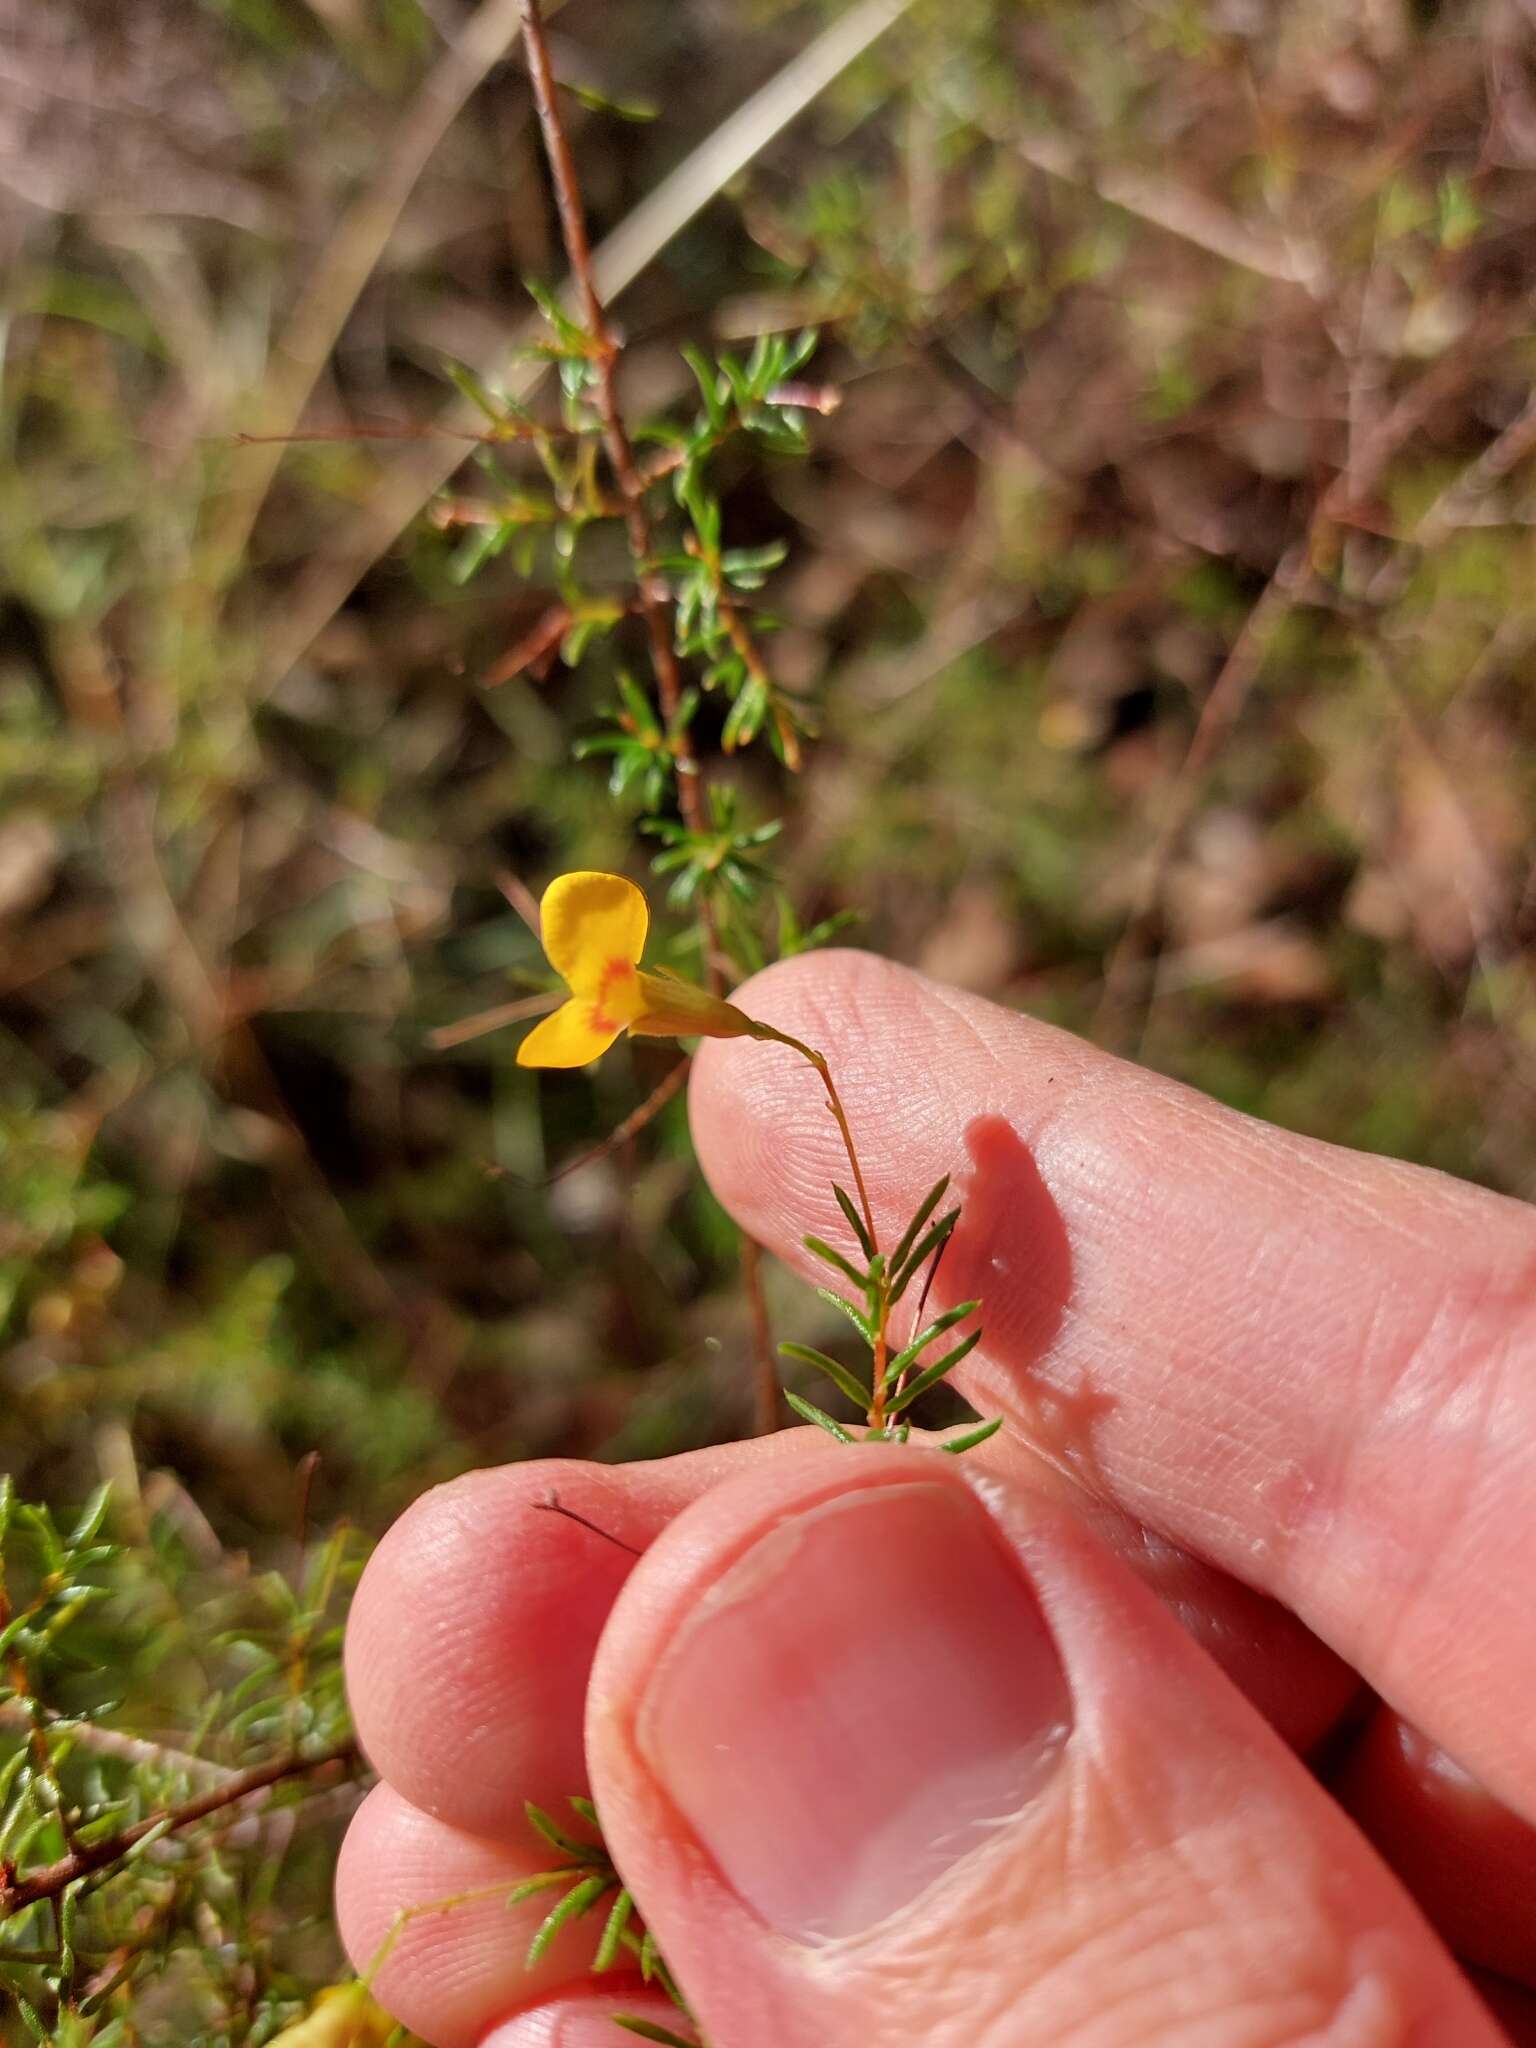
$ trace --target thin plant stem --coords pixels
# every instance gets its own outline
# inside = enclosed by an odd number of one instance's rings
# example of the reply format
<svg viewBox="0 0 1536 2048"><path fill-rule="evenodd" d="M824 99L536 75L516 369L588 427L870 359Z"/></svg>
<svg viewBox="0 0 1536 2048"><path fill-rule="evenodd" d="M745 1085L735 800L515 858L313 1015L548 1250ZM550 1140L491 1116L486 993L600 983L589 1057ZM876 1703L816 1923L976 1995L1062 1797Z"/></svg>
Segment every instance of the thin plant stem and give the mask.
<svg viewBox="0 0 1536 2048"><path fill-rule="evenodd" d="M637 466L617 394L617 366L621 350L609 327L597 286L575 163L562 120L538 0L521 0L522 24L533 96L552 178L564 245L579 306L592 344L596 402L608 458L624 502L625 521L662 709L670 727L682 695L681 675L665 610L666 593L655 574L650 524L645 502L646 483ZM690 830L704 830L703 794L697 760L685 729L678 736L677 751L679 808Z"/></svg>
<svg viewBox="0 0 1536 2048"><path fill-rule="evenodd" d="M780 1397L777 1371L774 1359L772 1333L763 1290L761 1267L761 1247L749 1235L743 1234L740 1243L740 1263L752 1327L754 1362L754 1433L761 1436L774 1433L780 1425Z"/></svg>
<svg viewBox="0 0 1536 2048"><path fill-rule="evenodd" d="M782 1044L797 1052L812 1065L822 1082L831 1112L839 1128L858 1196L860 1209L871 1247L878 1253L878 1240L871 1206L848 1119L830 1072L825 1055L794 1037L758 1020L753 1020L752 1036Z"/></svg>
<svg viewBox="0 0 1536 2048"><path fill-rule="evenodd" d="M606 453L623 502L624 520L663 718L672 735L678 807L687 829L698 834L708 829L704 777L689 731L677 715L682 697L682 678L666 608L669 594L654 568L654 547L645 496L650 482L637 465L619 399L616 378L621 349L609 326L597 283L577 171L561 114L539 0L520 0L524 44L534 102L551 176L572 285L591 342L596 401ZM779 1394L762 1288L759 1247L743 1236L740 1266L755 1333L756 1405L759 1431L777 1425ZM706 981L712 993L722 993L716 922L709 900L701 896L699 914Z"/></svg>
<svg viewBox="0 0 1536 2048"><path fill-rule="evenodd" d="M753 1035L760 1039L784 1044L807 1060L820 1077L830 1109L841 1135L855 1186L860 1211L872 1254L878 1258L879 1246L873 1212L849 1121L824 1054L790 1035L754 1019ZM873 1371L868 1419L871 1428L878 1430L884 1426L885 1408L884 1380L889 1356L890 1275L883 1273L879 1283L873 1347Z"/></svg>

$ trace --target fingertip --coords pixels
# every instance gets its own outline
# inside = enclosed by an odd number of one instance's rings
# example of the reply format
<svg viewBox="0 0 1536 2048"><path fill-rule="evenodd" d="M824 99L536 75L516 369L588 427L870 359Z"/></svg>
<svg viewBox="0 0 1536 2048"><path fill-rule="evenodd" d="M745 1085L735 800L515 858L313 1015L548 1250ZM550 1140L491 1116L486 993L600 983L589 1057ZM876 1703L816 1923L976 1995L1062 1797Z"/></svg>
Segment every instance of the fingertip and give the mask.
<svg viewBox="0 0 1536 2048"><path fill-rule="evenodd" d="M816 1075L791 1050L747 1039L703 1040L695 1053L688 1090L690 1127L701 1167L723 1206L770 1242L774 1223L763 1224L765 1203L770 1216L790 1213L798 1196L813 1195L816 1214L824 1207L826 1179L839 1168L835 1135L823 1131L822 1094ZM768 967L734 991L733 1001L748 1014L833 1055L833 1040L840 1086L865 1046L876 1006L889 1007L891 979L901 972L876 956L841 949L790 958Z"/></svg>
<svg viewBox="0 0 1536 2048"><path fill-rule="evenodd" d="M546 1463L470 1474L426 1493L387 1532L359 1584L348 1626L345 1655L348 1689L362 1746L379 1772L418 1809L484 1834L520 1839L526 1800L553 1804L586 1785L581 1735L582 1698L593 1651L615 1594L634 1561L625 1536L635 1518L635 1489L610 1481L598 1468ZM560 1489L615 1537L611 1541L542 1508Z"/></svg>
<svg viewBox="0 0 1536 2048"><path fill-rule="evenodd" d="M336 1920L346 1954L387 2011L436 2048L472 2048L490 2028L586 1979L596 1938L590 1921L563 1927L530 1965L529 1945L551 1905L543 1890L513 1904L514 1887L549 1867L552 1851L529 1831L525 1845L512 1846L454 1828L415 1808L388 1785L379 1785L358 1809L343 1843L336 1874Z"/></svg>
<svg viewBox="0 0 1536 2048"><path fill-rule="evenodd" d="M880 1242L890 1242L940 1175L953 1174L964 1213L933 1290L937 1308L979 1296L984 1340L954 1375L957 1390L995 1412L1141 1522L1283 1603L1514 1809L1536 1816L1536 1775L1520 1712L1536 1681L1536 1646L1522 1601L1536 1561L1536 1520L1524 1476L1536 1444L1532 1380L1509 1367L1535 1340L1536 1235L1529 1206L1403 1163L1348 1152L1271 1127L1025 1017L864 954L840 952L792 958L744 986L739 1004L825 1052L858 1147ZM745 1041L702 1048L693 1080L693 1126L700 1160L719 1198L747 1233L803 1272L807 1231L848 1252L852 1236L830 1193L850 1172L814 1072L787 1049ZM1393 1587L1394 1598L1362 1602L1361 1585Z"/></svg>
<svg viewBox="0 0 1536 2048"><path fill-rule="evenodd" d="M1331 1789L1460 1958L1529 1987L1536 1986L1536 1828L1497 1799L1440 1746L1386 1707L1377 1708Z"/></svg>
<svg viewBox="0 0 1536 2048"><path fill-rule="evenodd" d="M350 1961L389 2012L439 2048L470 2048L488 2022L515 2002L521 1973L504 1893L523 1874L503 1847L450 1830L413 1807L386 1784L375 1787L354 1816L342 1845L335 1877L337 1926Z"/></svg>

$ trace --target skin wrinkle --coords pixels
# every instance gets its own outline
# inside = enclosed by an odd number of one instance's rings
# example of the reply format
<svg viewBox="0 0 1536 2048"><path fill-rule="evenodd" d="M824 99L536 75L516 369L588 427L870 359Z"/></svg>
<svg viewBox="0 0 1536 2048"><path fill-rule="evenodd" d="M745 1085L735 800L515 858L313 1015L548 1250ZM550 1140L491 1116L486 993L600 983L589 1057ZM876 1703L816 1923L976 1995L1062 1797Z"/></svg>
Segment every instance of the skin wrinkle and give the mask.
<svg viewBox="0 0 1536 2048"><path fill-rule="evenodd" d="M1308 2011L1279 2013L1267 1998L1260 2008L1270 2021L1258 2031L1237 2030L1241 2006L1229 1997L1250 1975L1231 1958L1248 1940L1262 1957L1274 1951L1246 1921L1235 1924L1227 1908L1231 1896L1252 1896L1209 1881L1194 1846L1178 1838L1162 1847L1178 1850L1196 1884L1190 1900L1179 1898L1180 1914L1170 1919L1170 1903L1179 1895L1152 1847L1115 1872L1113 1905L1107 1909L1098 1864L1113 1868L1121 1852L1098 1847L1077 1861L1077 1882L1065 1873L1050 1926L1032 1925L1026 1998L998 2009L979 2038L968 2030L965 2040L994 2040L999 2048L1090 2048L1197 2048L1267 2048L1291 2037L1297 2025L1315 2026L1320 2016L1318 1993L1276 1992L1288 2008L1304 1996ZM1019 1969L1002 1961L997 1977L1017 1986ZM1033 2013L1049 2016L1049 2034L1038 2031ZM1309 1962L1320 1945L1307 1939ZM1209 1910L1187 1910L1204 1897ZM1289 1936L1293 1922L1287 1917L1280 1933Z"/></svg>
<svg viewBox="0 0 1536 2048"><path fill-rule="evenodd" d="M1042 2048L1047 2040L1050 2048L1062 2048L1062 2038L1053 2031L1032 2044L1032 2048ZM1231 2041L1218 2033L1209 2037L1210 2048L1231 2048ZM1017 2034L1010 2039L1005 2033L999 2037L999 2048L1020 2048ZM702 1915L707 1913L712 1903L707 1893L701 1890L697 1910ZM629 1534L638 1535L640 1531L615 1513L614 1518L616 1526L624 1527ZM1187 2037L1175 2036L1166 2048L1191 2048ZM615 1487L614 1503L616 1512L626 1497L623 1486ZM907 2043L923 2037L920 2029L916 2031L909 2029L904 2037ZM590 1498L582 1496L579 1503L584 1509L595 1508L595 1504ZM1134 2036L1135 2048L1146 2048L1146 2036ZM975 2037L969 2034L961 2034L955 2038L970 2043ZM1446 2048L1442 2039L1433 2043L1433 2048ZM1144 1673L1150 1674L1151 1666L1143 1666ZM1099 2048L1102 2048L1103 2037L1097 2037ZM573 1491L569 1496L574 1502L578 1497ZM1430 2042L1426 2041L1421 2048L1431 2048ZM754 2039L765 2038L760 2035L752 2035ZM1083 2036L1084 2040L1095 2039L1091 2036ZM775 2038L770 2031L766 2038ZM439 1891L452 1887L438 1887ZM566 1487L562 1480L562 1493ZM1130 2048L1128 2041L1124 2048ZM989 1493L995 1489L988 1488Z"/></svg>
<svg viewBox="0 0 1536 2048"><path fill-rule="evenodd" d="M1406 1444L1412 1446L1424 1484L1399 1490L1412 1511L1390 1524L1375 1518L1382 1545L1401 1575L1393 1613L1370 1631L1369 1641L1384 1643L1421 1607L1431 1608L1449 1553L1473 1560L1488 1550L1478 1531L1499 1510L1495 1504L1505 1477L1505 1461L1518 1448L1525 1451L1518 1400L1505 1397L1508 1371L1517 1358L1514 1338L1505 1334L1478 1355L1458 1354L1445 1326L1459 1304L1442 1294L1417 1341L1407 1348L1392 1375L1390 1391L1367 1415L1366 1430L1344 1457L1334 1513L1352 1507L1358 1516L1380 1495L1380 1478ZM1424 1543L1425 1498L1444 1505L1452 1517L1432 1544ZM1488 1299L1492 1289L1485 1284L1472 1287L1473 1309ZM1486 1583L1485 1600L1500 1597L1497 1582ZM1386 1377L1381 1360L1373 1368L1378 1378ZM1523 1602L1512 1597L1515 1621ZM1513 1427L1502 1427L1506 1406Z"/></svg>
<svg viewBox="0 0 1536 2048"><path fill-rule="evenodd" d="M1380 1463L1382 1440L1413 1431L1422 1464L1435 1467L1434 1494L1451 1506L1454 1519L1434 1543L1424 1544L1422 1527L1404 1531L1397 1547L1403 1575L1391 1615L1377 1625L1375 1604L1366 1640L1373 1655L1390 1639L1394 1628L1413 1632L1413 1618L1421 1607L1432 1608L1448 1552L1474 1559L1490 1553L1484 1529L1498 1510L1489 1501L1488 1477L1502 1478L1502 1463L1495 1450L1504 1374L1485 1359L1483 1368L1467 1381L1445 1390L1443 1414L1449 1415L1465 1398L1474 1404L1462 1423L1424 1435L1424 1396L1417 1394L1405 1418L1392 1403L1385 1410L1357 1458L1362 1467L1371 1452ZM1512 1626L1528 1625L1528 1590L1508 1580L1488 1579L1483 1590L1485 1601L1508 1605ZM1446 1469L1453 1453L1457 1470Z"/></svg>
<svg viewBox="0 0 1536 2048"><path fill-rule="evenodd" d="M1184 1901L1188 1936L1198 1956L1213 1927L1222 1931L1223 1962L1208 1975L1242 1986L1261 1986L1276 1954L1297 1953L1306 1960L1297 1977L1311 1977L1308 1986L1251 1994L1253 2029L1239 2026L1242 2004L1230 2005L1222 2015L1226 2030L1210 2038L1222 2048L1284 2048L1301 2041L1393 2048L1404 2038L1397 2027L1363 2036L1352 2022L1347 2034L1336 2031L1337 2018L1357 2006L1363 1982L1384 1990L1402 1959L1401 1945L1385 1930L1353 1935L1342 1945L1336 1935L1340 1918L1328 1900L1328 1871L1317 1866L1311 1842L1293 1866L1297 1885L1282 1896L1268 1890L1266 1879L1276 1839L1289 1832L1283 1821L1271 1830L1246 1829L1236 1817L1243 1812L1236 1785L1229 1815L1215 1819L1199 1837L1180 1832L1167 1844L1182 1870L1183 1882L1169 1887ZM1178 1981L1188 1986L1201 1981L1201 1970L1178 1962ZM1401 2014L1401 1998L1390 1990L1386 2001L1392 2014ZM1298 1927L1297 1891L1305 1890L1305 1921ZM1245 1901L1248 1909L1234 1916L1228 1903L1235 1898ZM1311 2007L1305 2016L1289 2011L1300 1999ZM1203 1896L1209 1908L1203 1917L1197 1909ZM1188 2038L1182 2028L1172 2039L1182 2043ZM1269 1915L1261 1918L1252 1910L1255 1903Z"/></svg>
<svg viewBox="0 0 1536 2048"><path fill-rule="evenodd" d="M1252 1448L1262 1434L1274 1434L1277 1424L1289 1421L1283 1409L1277 1409L1272 1379L1257 1385L1250 1402L1240 1397L1239 1413L1233 1418L1230 1400L1221 1430L1210 1439L1211 1452L1221 1452L1226 1463L1236 1459L1239 1472L1263 1475L1267 1459ZM1056 1345L1039 1359L1032 1373L1041 1382L1052 1382L1053 1351L1062 1350L1071 1356L1080 1349L1087 1333L1095 1333L1094 1357L1082 1378L1092 1378L1093 1368L1108 1368L1103 1376L1112 1384L1117 1353L1125 1343L1118 1318L1099 1322L1079 1299L1070 1304ZM1192 1419L1200 1424L1200 1417L1189 1415L1187 1385L1201 1383L1205 1372L1184 1370L1177 1357L1168 1355L1159 1372L1160 1388L1183 1396L1174 1403L1179 1418L1167 1431L1168 1454L1159 1457L1150 1446L1144 1446L1148 1465L1156 1468L1159 1481L1179 1468L1181 1488L1187 1483L1183 1476L1190 1460L1188 1436ZM1107 1242L1140 1226L1138 1216L1104 1202L1080 1171L1097 1147L1077 1145L1069 1170L1073 1179L1073 1216L1077 1222L1083 1205L1091 1210L1076 1235L1087 1265L1087 1240L1098 1234ZM1045 1120L1043 1133L1034 1133L1034 1147L1042 1174L1051 1180L1059 1179L1059 1157L1051 1142L1051 1125L1067 1121L1073 1113L1072 1104L1063 1104L1060 1111ZM1228 1325L1257 1324L1257 1316L1249 1304L1254 1297L1247 1276L1240 1276L1230 1285L1236 1301ZM1208 1274L1190 1274L1188 1296L1195 1299L1201 1289L1208 1293ZM1136 1118L1121 1118L1120 1131L1128 1125L1135 1134ZM1297 1245L1287 1254L1300 1260L1306 1245ZM1090 1188L1090 1202L1081 1202L1082 1188ZM1011 1385L1005 1377L998 1390L1007 1394ZM1255 1246L1255 1258L1264 1255L1264 1243ZM1285 1460L1281 1470L1294 1469L1294 1460ZM1112 1185L1112 1172L1101 1177ZM1026 1422L1034 1419L1025 1406ZM1215 1462L1209 1451L1204 1462ZM1148 1403L1156 1409L1155 1394ZM1274 1458L1270 1458L1267 1468L1274 1468Z"/></svg>
<svg viewBox="0 0 1536 2048"><path fill-rule="evenodd" d="M1212 1448L1230 1455L1235 1444L1246 1446L1235 1460L1233 1478L1248 1470L1262 1487L1265 1466L1283 1475L1294 1498L1295 1518L1276 1517L1262 1582L1270 1590L1282 1591L1291 1582L1299 1538L1306 1533L1317 1539L1322 1521L1333 1521L1350 1497L1347 1475L1354 1462L1348 1437L1334 1438L1335 1459L1324 1456L1318 1470L1319 1445L1309 1446L1309 1483L1298 1491L1291 1482L1299 1462L1293 1457L1277 1458L1272 1448L1267 1456L1253 1448L1267 1436L1281 1444L1293 1430L1293 1418L1287 1409L1283 1386L1272 1377L1259 1382L1261 1391L1249 1402L1239 1390L1224 1389L1224 1425ZM1314 1250L1300 1230L1277 1252L1272 1238L1254 1244L1251 1259L1223 1291L1237 1303L1257 1301L1264 1306L1225 1315L1226 1330L1250 1321L1261 1338L1263 1313L1285 1297L1289 1284L1285 1275L1292 1266L1304 1269L1314 1260ZM1389 1299L1390 1290L1383 1285L1374 1296L1365 1330L1354 1337L1351 1376L1363 1386L1372 1384L1403 1343L1402 1305ZM1219 1111L1196 1118L1203 1125L1202 1138L1215 1137L1217 1151L1235 1151L1239 1145ZM1095 1320L1079 1301L1063 1324L1057 1347L1077 1344ZM1221 1302L1209 1303L1209 1275L1190 1277L1189 1294L1204 1293L1201 1310L1221 1325ZM1186 1408L1181 1418L1185 1426L1177 1431L1177 1464L1186 1474L1191 1461L1186 1430L1191 1419ZM1346 1288L1336 1283L1328 1292L1337 1305L1336 1319L1347 1326L1351 1314ZM1446 1321L1447 1304L1443 1296L1428 1306L1429 1334ZM1053 1178L1052 1147L1036 1140L1043 1173ZM1425 1354L1427 1336L1409 1342L1410 1357L1405 1370ZM1049 1351L1036 1368L1042 1378L1050 1378L1051 1355ZM1341 1190L1350 1187L1355 1176L1343 1171L1335 1177ZM1145 1136L1131 1119L1128 1130L1133 1142ZM1417 1243L1419 1233L1398 1231L1406 1242ZM1478 1292L1487 1293L1494 1284L1479 1277ZM1165 1472L1176 1460L1169 1458L1156 1460ZM1176 1369L1171 1366L1162 1376L1166 1388ZM1078 1190L1074 1187L1073 1216L1079 1211ZM1358 1274L1350 1274L1350 1287L1358 1289ZM1373 1403L1368 1400L1359 1404L1371 1413ZM1155 1446L1146 1455L1156 1458Z"/></svg>

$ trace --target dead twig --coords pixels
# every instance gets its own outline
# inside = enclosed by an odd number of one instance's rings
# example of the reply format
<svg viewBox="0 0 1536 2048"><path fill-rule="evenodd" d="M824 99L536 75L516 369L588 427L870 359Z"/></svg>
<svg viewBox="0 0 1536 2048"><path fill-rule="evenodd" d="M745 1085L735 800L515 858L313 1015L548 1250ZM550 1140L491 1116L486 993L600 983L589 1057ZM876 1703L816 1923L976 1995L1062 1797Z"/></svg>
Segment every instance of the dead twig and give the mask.
<svg viewBox="0 0 1536 2048"><path fill-rule="evenodd" d="M1162 809L1134 891L1126 923L1108 961L1093 1033L1099 1043L1114 1044L1121 1035L1129 999L1141 981L1151 920L1161 897L1169 868L1196 807L1206 770L1234 725L1277 632L1307 581L1311 557L1305 540L1287 553L1246 619L1204 701L1187 750L1165 794Z"/></svg>
<svg viewBox="0 0 1536 2048"><path fill-rule="evenodd" d="M34 1701L14 1699L0 1702L0 1728L29 1733L39 1726L39 1711L44 1732L53 1727L86 1750L130 1765L175 1771L220 1787L237 1775L228 1767L143 1737L139 1737L86 1720L61 1721L61 1717L37 1709Z"/></svg>
<svg viewBox="0 0 1536 2048"><path fill-rule="evenodd" d="M1536 393L1521 411L1472 464L1440 494L1421 519L1412 537L1419 547L1430 546L1470 519L1479 504L1508 474L1536 450Z"/></svg>

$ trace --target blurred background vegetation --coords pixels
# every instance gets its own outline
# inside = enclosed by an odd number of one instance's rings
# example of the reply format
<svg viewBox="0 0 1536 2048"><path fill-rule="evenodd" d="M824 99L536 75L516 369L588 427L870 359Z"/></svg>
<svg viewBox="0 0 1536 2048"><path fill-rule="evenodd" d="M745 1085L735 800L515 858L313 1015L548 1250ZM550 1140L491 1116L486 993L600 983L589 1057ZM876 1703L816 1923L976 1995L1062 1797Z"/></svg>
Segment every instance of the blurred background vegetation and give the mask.
<svg viewBox="0 0 1536 2048"><path fill-rule="evenodd" d="M541 1192L540 1178L614 1129L676 1056L640 1045L581 1078L519 1073L514 1030L436 1051L431 1031L544 983L540 952L497 881L650 859L600 762L573 760L644 648L633 619L561 656L540 638L559 571L545 535L493 549L455 507L487 486L464 376L529 383L530 279L560 284L560 243L508 0L6 0L0 11L0 1465L39 1511L11 1515L0 1603L0 1856L35 1870L280 1757L340 1757L0 1921L0 2038L264 2042L341 1968L328 1924L328 1861L356 1788L335 1661L346 1592L369 1540L422 1488L470 1466L529 1456L649 1457L741 1432L750 1417L749 1333L731 1230L692 1170L679 1102L634 1142ZM720 759L723 704L706 697L694 734L749 824L784 819L771 858L800 924L856 913L849 938L1086 1033L1281 1124L1536 1194L1534 333L1536 13L1528 0L819 0L566 0L550 33L635 420L694 415L700 396L683 355L819 328L807 456L728 447L711 475L735 544L788 543L766 591L773 673L819 729L796 776L761 746ZM771 1304L819 1334L797 1291L770 1275ZM582 555L589 589L617 580L600 535ZM826 54L852 21L868 47L843 69ZM530 467L505 449L494 489Z"/></svg>

